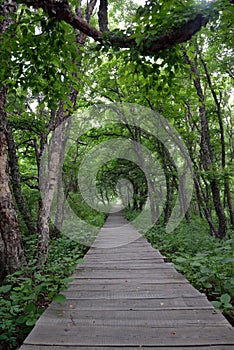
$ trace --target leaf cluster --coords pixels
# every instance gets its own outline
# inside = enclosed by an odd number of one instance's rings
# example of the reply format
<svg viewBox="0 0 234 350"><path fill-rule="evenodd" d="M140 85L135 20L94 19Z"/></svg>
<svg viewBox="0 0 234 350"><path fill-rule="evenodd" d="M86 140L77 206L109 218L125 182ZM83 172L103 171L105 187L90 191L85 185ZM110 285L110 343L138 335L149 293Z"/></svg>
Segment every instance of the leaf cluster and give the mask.
<svg viewBox="0 0 234 350"><path fill-rule="evenodd" d="M72 280L70 276L78 263L81 263L85 250L83 246L78 244L63 236L51 242L48 262L39 272L35 266L35 262L32 256L26 270L21 270L12 275L8 276L5 284L0 287L0 343L1 349L15 349L23 340L30 331L38 318L52 301L61 302L65 301L65 297L59 291L66 289L68 285ZM35 240L30 236L26 245L32 254L35 250Z"/></svg>
<svg viewBox="0 0 234 350"><path fill-rule="evenodd" d="M234 260L233 253L233 232L230 231L230 238L225 241L220 241L210 236L208 228L201 219L193 218L191 223L183 223L171 234L167 234L162 226L153 227L145 236L153 246L161 251L168 259L174 263L175 268L184 274L189 281L198 289L202 292L206 293L210 300L212 300L214 306L233 319L234 284L233 271Z"/></svg>

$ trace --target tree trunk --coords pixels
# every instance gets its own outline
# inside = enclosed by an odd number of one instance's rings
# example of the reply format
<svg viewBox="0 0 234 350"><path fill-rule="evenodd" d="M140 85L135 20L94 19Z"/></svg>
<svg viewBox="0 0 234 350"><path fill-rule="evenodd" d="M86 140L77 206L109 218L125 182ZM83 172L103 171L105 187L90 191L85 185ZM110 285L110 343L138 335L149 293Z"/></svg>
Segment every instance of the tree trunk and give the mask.
<svg viewBox="0 0 234 350"><path fill-rule="evenodd" d="M154 185L150 177L150 174L147 167L143 154L142 150L141 137L141 132L138 127L133 127L131 128L128 124L128 130L131 132L133 141L134 141L134 148L136 153L139 160L139 163L145 175L147 181L148 191L148 195L150 207L151 219L152 223L156 223L156 222L158 218L158 213L157 206L155 202L155 194Z"/></svg>
<svg viewBox="0 0 234 350"><path fill-rule="evenodd" d="M221 154L222 162L222 168L224 172L226 165L226 152L225 139L224 126L222 117L221 112L221 92L220 95L220 99L218 99L218 97L212 83L208 68L205 62L200 53L200 59L204 69L209 87L213 97L216 107L216 111L218 119L220 131ZM225 177L224 182L225 194L227 199L228 211L229 209L230 222L233 229L234 229L234 212L231 197L230 187L229 183L229 179Z"/></svg>
<svg viewBox="0 0 234 350"><path fill-rule="evenodd" d="M160 155L162 159L162 165L164 173L166 184L166 201L163 209L164 213L164 217L163 221L165 226L166 226L170 218L172 212L174 196L174 193L177 187L178 190L178 185L176 182L175 176L173 175L173 171L176 171L176 167L170 156L170 154L166 147L161 143L157 141L157 151Z"/></svg>
<svg viewBox="0 0 234 350"><path fill-rule="evenodd" d="M3 241L3 236L0 230L0 285L2 281L3 281L6 274L6 267L5 269L6 263L5 248L4 239Z"/></svg>
<svg viewBox="0 0 234 350"><path fill-rule="evenodd" d="M0 90L0 250L1 256L0 261L1 265L0 269L0 273L2 277L7 274L10 274L20 269L26 262L18 220L10 187L10 181L7 148L7 117L5 109L6 105L7 87L3 84ZM5 33L10 27L13 21L9 14L17 12L17 2L10 0L5 0L0 5L0 15L4 17L4 19L0 21L0 34Z"/></svg>
<svg viewBox="0 0 234 350"><path fill-rule="evenodd" d="M187 145L189 152L193 165L193 169L195 170L194 177L194 182L196 194L199 213L201 218L203 218L203 214L209 225L210 231L211 236L217 236L218 232L213 220L211 212L210 203L210 188L204 176L200 175L201 169L202 171L202 166L201 162L197 165L194 156L194 152L191 141ZM188 111L187 116L187 132L188 134L194 131L195 126L193 121L189 104L185 103ZM203 186L201 185L201 181L200 176L205 184L205 191L203 190Z"/></svg>
<svg viewBox="0 0 234 350"><path fill-rule="evenodd" d="M15 142L9 124L7 126L7 138L8 148L9 160L9 164L11 171L11 180L14 197L20 213L21 213L22 217L27 228L29 233L33 233L35 232L35 228L33 224L32 215L31 216L30 211L27 207L23 197L21 186L21 179L18 162L18 158L17 156Z"/></svg>
<svg viewBox="0 0 234 350"><path fill-rule="evenodd" d="M99 27L102 32L108 32L108 1L106 0L100 0L100 2L98 14L98 19Z"/></svg>
<svg viewBox="0 0 234 350"><path fill-rule="evenodd" d="M3 254L1 270L1 274L10 274L20 269L26 262L19 226L13 199L10 188L10 181L8 164L7 145L7 140L6 129L7 125L5 108L7 89L4 85L0 91L0 234L0 244Z"/></svg>
<svg viewBox="0 0 234 350"><path fill-rule="evenodd" d="M66 189L63 188L63 166L65 154L65 149L71 125L71 122L69 118L65 130L65 136L63 142L62 140L62 145L60 155L59 165L58 172L57 193L57 198L56 209L54 225L53 232L53 237L58 237L58 235L62 227L64 219L64 212L65 204L71 188L74 182L74 181L73 177L76 175L73 175L72 180L71 178L71 183L66 185Z"/></svg>
<svg viewBox="0 0 234 350"><path fill-rule="evenodd" d="M183 174L180 179L180 189L181 195L179 199L180 201L180 206L181 214L184 213L185 213L185 218L188 223L192 222L191 221L191 219L188 208L186 211L186 209L188 206L188 202L186 193L185 189L186 183L186 169L185 169Z"/></svg>
<svg viewBox="0 0 234 350"><path fill-rule="evenodd" d="M166 202L164 208L164 225L166 226L168 222L172 212L173 201L174 197L174 191L175 189L173 185L174 183L172 174L170 174L170 167L168 167L168 161L170 161L168 158L168 154L166 149L165 149L164 145L159 146L159 152L162 158L164 174L165 174L166 186Z"/></svg>
<svg viewBox="0 0 234 350"><path fill-rule="evenodd" d="M234 230L234 211L233 206L231 193L229 181L228 179L225 179L224 186L225 184L225 194L227 199L227 203L229 210L230 221L232 229Z"/></svg>
<svg viewBox="0 0 234 350"><path fill-rule="evenodd" d="M40 187L42 196L40 201L37 227L38 235L38 265L44 264L47 260L49 244L50 236L50 220L51 208L54 195L58 179L59 168L60 160L60 156L62 151L64 136L64 122L54 130L47 151L41 161L40 174Z"/></svg>
<svg viewBox="0 0 234 350"><path fill-rule="evenodd" d="M197 58L193 63L189 58L184 48L183 51L185 63L189 65L190 69L194 76L193 80L196 91L198 96L200 105L199 107L199 111L201 126L201 141L200 145L201 149L202 163L205 171L212 171L212 167L214 162L213 158L213 154L210 142L208 123L206 115L205 99L202 88L199 74L197 66ZM225 238L227 229L226 218L223 207L221 202L220 193L220 189L217 181L214 176L216 174L212 174L212 178L210 182L211 191L215 210L217 215L219 224L218 231L216 236L221 239Z"/></svg>

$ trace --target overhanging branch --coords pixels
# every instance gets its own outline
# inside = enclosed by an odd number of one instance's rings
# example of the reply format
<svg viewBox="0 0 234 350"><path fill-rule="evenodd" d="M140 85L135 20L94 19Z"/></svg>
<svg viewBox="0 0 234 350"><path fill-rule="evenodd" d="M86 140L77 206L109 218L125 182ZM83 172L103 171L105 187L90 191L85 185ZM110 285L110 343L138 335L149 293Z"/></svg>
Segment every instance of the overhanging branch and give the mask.
<svg viewBox="0 0 234 350"><path fill-rule="evenodd" d="M143 41L140 48L137 44L135 39L130 38L126 35L121 36L108 34L108 41L111 46L122 48L131 48L141 49L142 54L154 54L162 50L168 49L176 45L187 41L207 24L212 16L201 13L198 13L194 19L190 20L178 28L171 30L155 39L151 37ZM34 0L36 1L28 0L19 1L19 2L28 6L31 6L36 9L41 8L51 17L52 17L58 21L64 21L76 29L82 32L96 41L103 44L107 39L102 36L103 32L93 27L83 19L76 15L72 10L68 0L62 0L58 1L54 0ZM101 1L104 11L106 12L107 1ZM102 23L101 27L102 31L107 30L107 24ZM231 4L234 0L230 0Z"/></svg>

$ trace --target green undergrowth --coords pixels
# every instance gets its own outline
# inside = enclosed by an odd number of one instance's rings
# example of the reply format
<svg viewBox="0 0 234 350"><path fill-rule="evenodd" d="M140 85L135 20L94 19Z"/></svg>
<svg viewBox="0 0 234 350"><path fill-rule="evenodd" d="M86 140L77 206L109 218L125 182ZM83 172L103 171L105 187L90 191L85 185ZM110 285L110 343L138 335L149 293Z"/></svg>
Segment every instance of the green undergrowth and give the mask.
<svg viewBox="0 0 234 350"><path fill-rule="evenodd" d="M80 264L87 248L81 245L65 236L61 236L55 240L51 241L48 261L45 266L39 270L35 267L35 262L32 258L27 268L12 275L9 275L4 283L0 288L0 350L6 350L17 349L27 335L31 330L38 318L49 304L54 300L58 302L62 302L66 299L60 292L66 289L71 279L70 277L78 263ZM35 250L33 236L29 239L32 245L32 251Z"/></svg>
<svg viewBox="0 0 234 350"><path fill-rule="evenodd" d="M228 233L228 239L222 241L210 236L208 228L205 222L199 218L193 218L191 223L183 222L171 233L166 233L165 228L161 225L156 225L148 231L145 235L149 242L165 256L166 256L168 261L172 262L177 270L184 274L191 284L200 291L205 293L216 309L224 313L224 314L233 325L234 319L234 313L233 309L234 299L234 257L233 253L234 233L230 231ZM137 213L125 212L126 216L130 221L135 217Z"/></svg>

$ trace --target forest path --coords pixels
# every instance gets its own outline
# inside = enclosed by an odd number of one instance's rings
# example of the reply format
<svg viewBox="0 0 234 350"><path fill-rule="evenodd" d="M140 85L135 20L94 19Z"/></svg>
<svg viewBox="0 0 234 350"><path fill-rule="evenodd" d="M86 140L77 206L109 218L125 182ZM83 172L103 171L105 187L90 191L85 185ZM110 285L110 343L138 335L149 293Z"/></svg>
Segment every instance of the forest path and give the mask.
<svg viewBox="0 0 234 350"><path fill-rule="evenodd" d="M121 212L111 214L85 257L84 263L79 265L72 276L74 279L68 290L62 293L68 298L64 304L53 303L40 318L20 349L21 350L110 350L119 349L132 350L136 349L187 350L220 350L233 349L234 343L234 330L222 315L216 312L205 296L191 286L185 278L173 268L173 265L164 261L164 257L156 250L126 221Z"/></svg>

